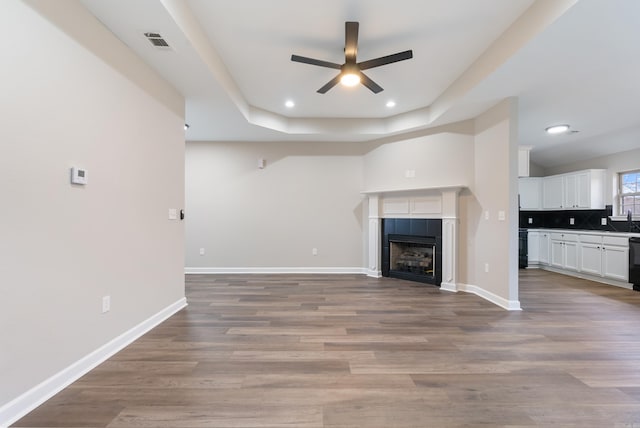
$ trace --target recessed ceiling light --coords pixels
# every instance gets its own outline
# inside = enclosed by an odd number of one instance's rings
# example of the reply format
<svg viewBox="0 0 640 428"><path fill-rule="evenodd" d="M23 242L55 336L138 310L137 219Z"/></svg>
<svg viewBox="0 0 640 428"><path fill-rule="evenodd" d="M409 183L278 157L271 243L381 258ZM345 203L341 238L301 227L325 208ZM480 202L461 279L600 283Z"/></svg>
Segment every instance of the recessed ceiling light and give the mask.
<svg viewBox="0 0 640 428"><path fill-rule="evenodd" d="M288 100L285 102L285 106L288 108L292 108L296 105L295 104L292 100Z"/></svg>
<svg viewBox="0 0 640 428"><path fill-rule="evenodd" d="M190 126L190 125L185 123L184 126L184 130L187 130Z"/></svg>
<svg viewBox="0 0 640 428"><path fill-rule="evenodd" d="M557 125L551 126L546 128L545 131L550 134L559 134L568 132L570 128L569 125L563 124L561 125Z"/></svg>
<svg viewBox="0 0 640 428"><path fill-rule="evenodd" d="M395 107L396 103L394 102L396 101L390 100L386 103L386 107L391 108Z"/></svg>

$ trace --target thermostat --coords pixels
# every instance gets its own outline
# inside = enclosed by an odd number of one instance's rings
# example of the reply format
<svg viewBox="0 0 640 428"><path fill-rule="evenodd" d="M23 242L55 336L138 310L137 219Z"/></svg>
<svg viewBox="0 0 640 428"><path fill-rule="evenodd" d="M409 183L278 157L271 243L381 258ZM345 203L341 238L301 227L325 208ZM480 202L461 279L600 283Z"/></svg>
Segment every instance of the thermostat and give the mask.
<svg viewBox="0 0 640 428"><path fill-rule="evenodd" d="M83 185L87 184L88 180L87 170L82 168L73 167L72 169L71 167L71 183L74 184L78 184Z"/></svg>

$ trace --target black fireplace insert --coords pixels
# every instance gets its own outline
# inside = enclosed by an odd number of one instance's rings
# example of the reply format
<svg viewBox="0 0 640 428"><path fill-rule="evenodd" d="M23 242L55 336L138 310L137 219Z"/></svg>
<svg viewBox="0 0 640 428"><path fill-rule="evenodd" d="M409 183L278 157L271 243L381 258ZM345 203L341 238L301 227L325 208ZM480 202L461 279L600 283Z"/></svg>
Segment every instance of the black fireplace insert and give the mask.
<svg viewBox="0 0 640 428"><path fill-rule="evenodd" d="M382 258L381 263L383 276L392 277L436 285L441 285L442 255L441 251L442 243L442 221L438 219L382 219Z"/></svg>

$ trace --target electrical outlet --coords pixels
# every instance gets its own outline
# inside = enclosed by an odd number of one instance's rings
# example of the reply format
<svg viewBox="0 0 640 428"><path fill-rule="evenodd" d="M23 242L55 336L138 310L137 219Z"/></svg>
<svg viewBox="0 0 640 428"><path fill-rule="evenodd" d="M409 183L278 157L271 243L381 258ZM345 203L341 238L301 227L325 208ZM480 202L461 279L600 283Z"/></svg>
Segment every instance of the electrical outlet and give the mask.
<svg viewBox="0 0 640 428"><path fill-rule="evenodd" d="M317 256L318 254L318 249L316 248L312 248L312 254L313 256Z"/></svg>
<svg viewBox="0 0 640 428"><path fill-rule="evenodd" d="M177 209L173 208L170 208L168 211L168 219L171 220L177 220L178 216L178 214Z"/></svg>
<svg viewBox="0 0 640 428"><path fill-rule="evenodd" d="M490 216L490 214L488 210L486 211L485 212L485 220L489 220Z"/></svg>
<svg viewBox="0 0 640 428"><path fill-rule="evenodd" d="M489 264L487 263L485 263L485 268L484 266L485 272L486 273L490 272L489 271Z"/></svg>
<svg viewBox="0 0 640 428"><path fill-rule="evenodd" d="M607 224L607 219L608 218L604 217L602 218L601 219L601 225L606 226Z"/></svg>
<svg viewBox="0 0 640 428"><path fill-rule="evenodd" d="M199 251L199 253L201 256L205 254L205 248L200 248Z"/></svg>
<svg viewBox="0 0 640 428"><path fill-rule="evenodd" d="M501 221L505 221L506 217L505 211L501 210L498 213L498 220Z"/></svg>
<svg viewBox="0 0 640 428"><path fill-rule="evenodd" d="M528 224L533 224L533 218L529 217L528 220Z"/></svg>
<svg viewBox="0 0 640 428"><path fill-rule="evenodd" d="M110 296L103 296L102 299L102 313L106 313L106 312L110 311Z"/></svg>
<svg viewBox="0 0 640 428"><path fill-rule="evenodd" d="M415 178L415 170L406 170L405 173L405 177L408 178Z"/></svg>
<svg viewBox="0 0 640 428"><path fill-rule="evenodd" d="M575 218L571 217L569 220L569 224L571 225L575 225Z"/></svg>

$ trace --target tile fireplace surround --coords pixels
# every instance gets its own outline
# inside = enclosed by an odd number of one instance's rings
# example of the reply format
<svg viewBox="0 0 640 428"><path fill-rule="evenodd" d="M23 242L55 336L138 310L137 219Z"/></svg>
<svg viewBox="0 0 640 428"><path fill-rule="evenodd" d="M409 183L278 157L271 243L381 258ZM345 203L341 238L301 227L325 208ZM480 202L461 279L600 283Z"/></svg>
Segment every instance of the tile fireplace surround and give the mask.
<svg viewBox="0 0 640 428"><path fill-rule="evenodd" d="M373 277L382 277L381 258L382 244L381 219L387 218L430 219L442 219L442 281L440 285L441 289L451 291L457 291L457 274L458 254L457 247L458 225L458 194L465 186L447 186L447 187L370 191L362 192L367 197L369 210L368 219L368 253L367 275Z"/></svg>

